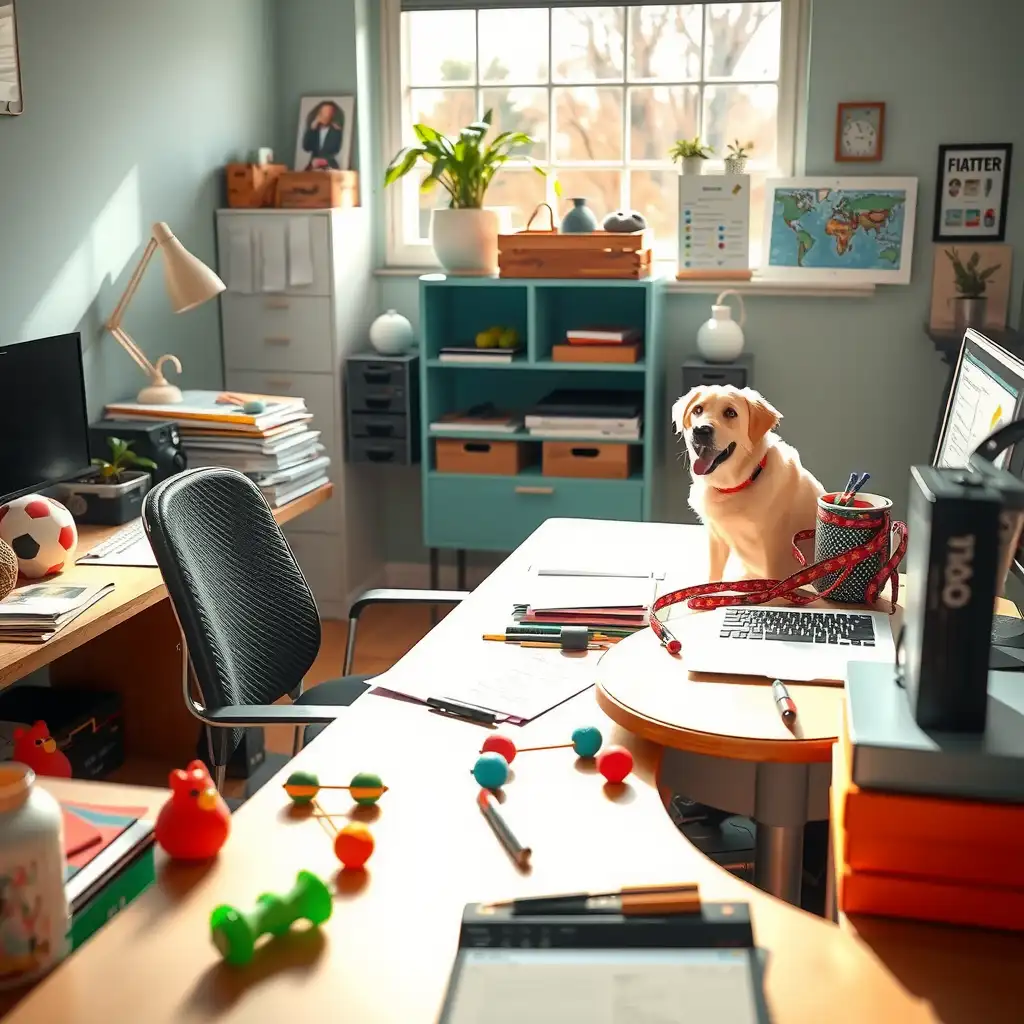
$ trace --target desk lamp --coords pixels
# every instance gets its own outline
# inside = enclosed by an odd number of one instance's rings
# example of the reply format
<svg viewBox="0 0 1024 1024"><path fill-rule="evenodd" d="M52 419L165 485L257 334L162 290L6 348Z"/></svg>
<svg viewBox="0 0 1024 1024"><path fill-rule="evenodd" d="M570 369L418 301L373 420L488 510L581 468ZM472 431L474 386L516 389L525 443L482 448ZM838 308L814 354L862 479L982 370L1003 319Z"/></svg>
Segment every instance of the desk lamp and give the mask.
<svg viewBox="0 0 1024 1024"><path fill-rule="evenodd" d="M179 374L183 368L175 355L163 355L153 365L121 325L125 314L157 249L163 250L166 289L175 313L182 313L197 307L225 290L225 285L217 275L184 247L163 221L154 225L143 255L106 327L150 379L149 385L141 390L136 398L139 403L156 405L180 403L183 396L179 388L168 383L161 369L164 362L170 362Z"/></svg>

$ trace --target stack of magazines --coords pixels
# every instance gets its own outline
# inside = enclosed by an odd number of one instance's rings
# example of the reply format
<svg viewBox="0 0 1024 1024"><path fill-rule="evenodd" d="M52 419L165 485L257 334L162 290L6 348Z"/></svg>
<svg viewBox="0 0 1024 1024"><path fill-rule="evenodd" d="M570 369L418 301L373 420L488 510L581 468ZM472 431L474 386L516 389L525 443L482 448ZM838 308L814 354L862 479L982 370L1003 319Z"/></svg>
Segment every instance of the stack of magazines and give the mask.
<svg viewBox="0 0 1024 1024"><path fill-rule="evenodd" d="M0 602L0 642L31 643L42 643L50 639L95 603L114 590L114 583L89 586L76 584L47 583L21 587Z"/></svg>
<svg viewBox="0 0 1024 1024"><path fill-rule="evenodd" d="M328 483L329 458L302 398L199 391L185 391L182 403L171 405L142 405L130 402L110 404L105 412L109 419L136 419L141 417L174 420L177 424L190 467L220 466L237 469L254 480L272 507L284 505Z"/></svg>
<svg viewBox="0 0 1024 1024"><path fill-rule="evenodd" d="M641 436L643 393L634 391L585 390L561 388L548 394L527 411L524 424L531 435L540 439L579 438L626 440L638 440Z"/></svg>

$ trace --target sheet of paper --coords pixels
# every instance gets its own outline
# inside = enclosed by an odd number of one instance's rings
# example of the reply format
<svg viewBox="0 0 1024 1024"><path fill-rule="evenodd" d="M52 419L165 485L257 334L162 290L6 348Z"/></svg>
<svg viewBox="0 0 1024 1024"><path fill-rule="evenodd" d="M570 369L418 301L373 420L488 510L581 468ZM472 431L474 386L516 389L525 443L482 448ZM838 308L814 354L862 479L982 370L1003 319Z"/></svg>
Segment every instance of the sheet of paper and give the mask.
<svg viewBox="0 0 1024 1024"><path fill-rule="evenodd" d="M261 224L258 231L261 265L261 291L266 292L280 292L286 290L287 283L286 225L277 219Z"/></svg>
<svg viewBox="0 0 1024 1024"><path fill-rule="evenodd" d="M643 564L630 564L626 561L615 563L600 563L588 558L587 563L574 564L570 560L554 563L542 563L531 567L530 571L538 576L614 577L636 578L651 577L658 581L665 578L665 569Z"/></svg>
<svg viewBox="0 0 1024 1024"><path fill-rule="evenodd" d="M287 224L288 246L288 284L293 287L300 287L312 285L314 281L314 273L310 222L308 217L290 217Z"/></svg>
<svg viewBox="0 0 1024 1024"><path fill-rule="evenodd" d="M389 691L424 701L431 697L443 698L492 710L511 718L528 721L593 685L601 651L569 653L548 649L533 649L480 641L479 646L461 653L437 676L426 677L422 672L404 669L401 663L374 680L374 685Z"/></svg>
<svg viewBox="0 0 1024 1024"><path fill-rule="evenodd" d="M654 600L656 581L649 577L531 575L521 592L517 592L517 603L526 603L534 610L587 608L646 607Z"/></svg>
<svg viewBox="0 0 1024 1024"><path fill-rule="evenodd" d="M758 1024L759 1019L750 951L719 949L490 949L463 949L457 988L441 1024L553 1024L584 1020L590 1024L693 1024L712 1021L716 1024Z"/></svg>
<svg viewBox="0 0 1024 1024"><path fill-rule="evenodd" d="M226 284L228 291L248 294L254 291L253 280L253 238L250 230L240 225L232 225L228 227L227 238L228 243L227 262L228 278Z"/></svg>

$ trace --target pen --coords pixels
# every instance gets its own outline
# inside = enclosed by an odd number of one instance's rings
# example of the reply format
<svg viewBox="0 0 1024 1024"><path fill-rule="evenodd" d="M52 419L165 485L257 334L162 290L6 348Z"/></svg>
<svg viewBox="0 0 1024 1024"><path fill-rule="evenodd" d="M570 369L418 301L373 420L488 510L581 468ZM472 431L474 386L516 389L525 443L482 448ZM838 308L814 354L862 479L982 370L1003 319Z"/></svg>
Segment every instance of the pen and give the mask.
<svg viewBox="0 0 1024 1024"><path fill-rule="evenodd" d="M858 471L854 471L850 473L847 483L836 499L832 502L837 505L844 505L847 496L853 488L858 477Z"/></svg>
<svg viewBox="0 0 1024 1024"><path fill-rule="evenodd" d="M525 846L519 841L498 809L497 802L491 793L485 789L481 789L477 799L478 804L484 816L508 853L518 867L523 868L528 866L532 851L530 847Z"/></svg>
<svg viewBox="0 0 1024 1024"><path fill-rule="evenodd" d="M797 708L786 687L781 681L776 679L772 684L772 694L782 718L784 722L789 722L796 718L797 714Z"/></svg>
<svg viewBox="0 0 1024 1024"><path fill-rule="evenodd" d="M527 898L511 901L512 915L571 915L592 913L633 914L672 914L700 912L701 900L698 886L694 884L675 885L629 888L611 892L579 893L558 896Z"/></svg>
<svg viewBox="0 0 1024 1024"><path fill-rule="evenodd" d="M443 698L429 697L425 703L434 710L456 717L483 724L494 725L498 716L491 710Z"/></svg>

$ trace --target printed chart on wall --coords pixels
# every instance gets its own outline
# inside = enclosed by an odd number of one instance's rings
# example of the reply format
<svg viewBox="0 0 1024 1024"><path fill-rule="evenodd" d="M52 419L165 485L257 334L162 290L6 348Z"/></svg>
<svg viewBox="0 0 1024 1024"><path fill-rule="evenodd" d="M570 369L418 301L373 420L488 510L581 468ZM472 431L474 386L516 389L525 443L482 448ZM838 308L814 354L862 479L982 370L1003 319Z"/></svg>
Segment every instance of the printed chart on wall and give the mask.
<svg viewBox="0 0 1024 1024"><path fill-rule="evenodd" d="M845 280L850 282L906 284L910 278L917 186L917 179L850 178L842 179L809 178L770 180L766 183L766 217L762 274L810 280Z"/></svg>
<svg viewBox="0 0 1024 1024"><path fill-rule="evenodd" d="M681 278L689 272L735 270L748 270L749 264L750 179L749 175L681 175L679 179L679 247L678 262Z"/></svg>
<svg viewBox="0 0 1024 1024"><path fill-rule="evenodd" d="M965 467L971 455L988 435L1013 419L1020 396L1018 390L968 353L965 353L956 390L950 402L949 418L938 457L938 465L942 467ZM1010 455L1009 450L998 457L996 464L1004 468Z"/></svg>

